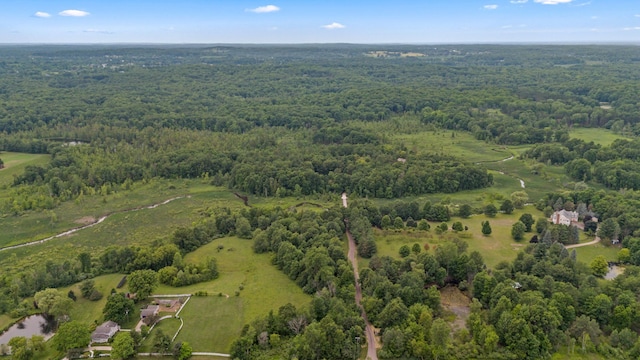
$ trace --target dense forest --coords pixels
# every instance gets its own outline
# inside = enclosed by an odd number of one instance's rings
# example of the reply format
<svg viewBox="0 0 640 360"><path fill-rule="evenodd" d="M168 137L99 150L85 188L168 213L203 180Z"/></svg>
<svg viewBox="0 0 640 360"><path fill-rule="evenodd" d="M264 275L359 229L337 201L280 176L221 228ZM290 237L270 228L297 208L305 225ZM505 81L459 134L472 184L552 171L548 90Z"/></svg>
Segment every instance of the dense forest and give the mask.
<svg viewBox="0 0 640 360"><path fill-rule="evenodd" d="M348 228L368 266L360 271L364 310L381 334L380 359L548 359L557 350L595 352L607 358L631 359L640 356L638 289L640 246L640 136L640 57L635 46L497 46L285 45L271 46L0 46L0 151L51 155L48 163L27 166L0 190L0 218L10 218L58 207L65 202L129 191L134 184L159 179L194 179L260 198L317 197L347 192L357 199L351 206L299 212L280 208L204 209L190 226L182 226L150 246L133 244L80 255L60 263L45 259L34 268L16 269L0 274L0 313L20 317L35 311L30 297L47 288L65 286L105 274L151 271L162 284L179 287L211 280L220 276L215 259L186 264L182 257L223 236L235 236L252 242L255 253L271 255L272 263L314 300L305 310L288 305L246 325L231 351L237 359L301 358L308 359L343 359L358 356L355 338L363 338L364 325L354 299L353 271L345 255L344 234ZM417 244L403 253L401 259L378 255L372 229L388 229L393 222L417 232L431 232L429 222L448 222L452 216L466 218L489 210L444 202L417 202L417 196L485 189L495 184L494 174L482 163L442 151L419 152L380 127L400 128L410 120L448 138L460 133L496 147L527 146L520 159L562 168L577 185L529 201L546 215L561 209L578 211L587 231L595 232L599 226L589 219L599 216L610 240L620 239L624 248L619 260L628 265L624 274L606 284L563 245L579 241L578 228L558 228L541 221L534 229L542 241L523 246L516 259L488 269L479 251L469 251L465 240L456 236L430 253ZM440 289L457 287L472 299L468 322L452 333L440 302ZM569 137L575 128L601 128L629 138L604 145Z"/></svg>

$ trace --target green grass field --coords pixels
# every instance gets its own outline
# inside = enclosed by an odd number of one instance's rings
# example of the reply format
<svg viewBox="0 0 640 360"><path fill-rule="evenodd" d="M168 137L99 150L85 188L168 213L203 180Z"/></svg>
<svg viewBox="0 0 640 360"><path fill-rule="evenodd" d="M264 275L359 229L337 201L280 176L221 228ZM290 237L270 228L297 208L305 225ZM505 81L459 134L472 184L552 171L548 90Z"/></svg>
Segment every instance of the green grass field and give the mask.
<svg viewBox="0 0 640 360"><path fill-rule="evenodd" d="M47 258L56 261L67 260L84 251L98 254L105 248L112 245L122 246L132 244L142 245L165 239L178 227L189 225L199 216L197 212L208 207L226 206L232 208L238 208L244 205L234 195L223 189L207 185L208 191L202 191L202 187L195 187L193 193L190 185L198 182L193 181L178 184L175 189L165 182L143 185L129 193L121 193L111 196L105 205L98 197L92 197L83 204L65 203L55 211L60 214L56 226L50 226L42 213L35 212L19 217L9 217L0 219L0 226L4 231L0 233L0 244L6 245L42 239L46 237L78 226L81 219L88 217L97 218L101 215L113 212L161 202L178 196L191 195L154 208L114 214L100 224L42 244L5 251L0 255L0 270L10 273L18 267L31 267L42 263L42 253L48 253Z"/></svg>
<svg viewBox="0 0 640 360"><path fill-rule="evenodd" d="M254 254L251 248L252 241L231 237L217 240L184 257L186 262L199 262L213 255L218 261L220 275L218 279L211 281L178 288L161 285L154 293L159 294L181 294L207 290L209 297L192 297L186 305L180 315L186 324L176 340L186 341L193 345L195 351L228 352L232 341L236 339L245 324L274 310L288 303L293 303L297 308L305 307L312 298L303 292L299 287L271 264L269 254ZM65 293L72 289L78 298L70 314L70 318L89 324L99 324L102 320L102 310L106 302L106 298L112 289L116 287L123 275L119 274L111 274L94 278L96 288L105 295L100 301L89 301L80 296L79 283L59 290ZM172 337L179 325L179 320L162 320L157 326ZM129 325L125 324L124 328L131 328L137 321L139 314L136 310ZM6 316L0 316L0 325L12 323L12 319ZM153 332L143 345L149 347ZM223 243L224 249L218 253L217 246ZM128 291L127 284L117 291ZM234 295L239 290L239 296ZM220 292L226 295L219 296Z"/></svg>
<svg viewBox="0 0 640 360"><path fill-rule="evenodd" d="M187 262L200 262L209 257L216 257L221 277L212 281L179 288L160 286L155 293L167 294L193 293L197 291L208 291L209 297L192 297L180 315L185 321L185 327L177 339L195 344L201 344L204 348L198 351L227 352L232 340L238 336L243 325L259 317L264 316L271 310L277 311L278 308L288 303L292 303L297 307L303 307L310 302L311 297L303 292L296 284L271 264L269 254L254 254L251 248L252 241L232 237L219 239L185 256ZM203 316L212 317L205 322L208 326L205 331L198 324ZM199 342L201 336L214 336L213 341ZM218 253L217 246L223 243L224 249ZM219 292L230 296L218 296ZM236 291L240 292L239 296L235 296Z"/></svg>
<svg viewBox="0 0 640 360"><path fill-rule="evenodd" d="M424 243L429 244L431 254L437 246L456 237L463 239L469 244L468 251L479 251L488 267L493 267L502 261L510 261L514 260L518 252L528 245L528 240L534 233L527 233L522 241L518 242L514 241L511 236L511 227L523 213L530 213L536 219L544 215L531 206L527 206L523 209L514 211L511 215L499 214L492 219L482 215L473 216L467 219L455 218L448 222L449 228L454 221L461 221L463 225L468 226L469 230L458 233L451 231L438 235L434 229L439 223L431 223L431 230L427 232L410 229L401 231L387 230L376 230L375 235L379 256L389 256L400 259L399 250L401 246L406 245L410 246L416 243L420 244L424 252ZM605 247L600 244L576 248L578 261L588 264L598 255L603 255L609 260L615 260L619 249L615 247ZM482 221L489 221L492 228L492 234L488 236L481 235L481 225ZM369 260L360 258L359 263L360 268L366 267ZM592 240L583 234L580 243Z"/></svg>
<svg viewBox="0 0 640 360"><path fill-rule="evenodd" d="M4 169L0 170L0 188L13 182L13 177L22 173L27 165L44 165L49 162L50 156L43 154L32 154L9 152L0 152L0 159L2 159L4 163ZM0 193L0 197L2 197L1 192Z"/></svg>
<svg viewBox="0 0 640 360"><path fill-rule="evenodd" d="M103 294L102 300L94 301L82 298L80 288L80 283L58 289L62 292L66 294L69 290L73 290L77 298L77 299L69 315L71 319L81 321L88 324L94 323L99 324L102 322L102 311L112 288L114 290L124 275L120 274L109 274L94 278L95 288ZM119 292L127 292L128 290L126 283L123 288L115 289ZM137 314L131 314L131 317L137 317Z"/></svg>
<svg viewBox="0 0 640 360"><path fill-rule="evenodd" d="M617 261L617 253L621 248L617 246L604 246L600 244L591 245L575 248L577 256L577 260L584 263L588 265L599 255L603 256L609 261Z"/></svg>
<svg viewBox="0 0 640 360"><path fill-rule="evenodd" d="M183 328L176 340L189 342L192 346L194 351L207 352L217 352L228 353L232 342L239 336L244 323L243 319L244 309L243 298L232 296L228 298L224 296L209 296L207 297L192 297L180 315L185 323Z"/></svg>
<svg viewBox="0 0 640 360"><path fill-rule="evenodd" d="M610 145L614 141L618 139L629 139L631 138L618 134L606 129L596 128L572 128L569 133L571 138L576 138L589 142L593 141L594 143L606 146Z"/></svg>

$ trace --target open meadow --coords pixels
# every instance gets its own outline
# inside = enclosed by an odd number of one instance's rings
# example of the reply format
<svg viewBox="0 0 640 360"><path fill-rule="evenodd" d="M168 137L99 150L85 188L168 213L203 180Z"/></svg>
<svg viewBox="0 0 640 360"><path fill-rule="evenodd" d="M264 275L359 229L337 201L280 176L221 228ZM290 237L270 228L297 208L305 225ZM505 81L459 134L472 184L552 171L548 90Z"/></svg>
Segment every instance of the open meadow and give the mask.
<svg viewBox="0 0 640 360"><path fill-rule="evenodd" d="M232 341L238 336L243 325L290 302L297 307L304 307L312 298L306 294L291 280L271 264L271 256L267 254L255 254L251 247L253 241L231 237L216 240L185 256L185 262L199 263L209 257L216 257L221 277L212 281L179 288L160 286L155 293L167 294L192 293L198 291L206 291L210 295L206 297L192 297L181 314L185 322L185 327L176 340L188 341L194 345L194 350L224 352L228 351ZM224 245L223 249L218 252L218 245Z"/></svg>
<svg viewBox="0 0 640 360"><path fill-rule="evenodd" d="M570 137L580 139L589 142L593 141L594 143L599 144L603 146L607 146L614 142L615 140L619 139L623 139L632 140L632 138L619 134L615 133L611 130L600 128L586 128L574 127L569 131Z"/></svg>
<svg viewBox="0 0 640 360"><path fill-rule="evenodd" d="M14 177L23 173L26 166L31 165L44 165L48 163L51 155L41 154L33 154L10 152L0 152L0 157L4 164L4 168L0 170L0 188L7 186L13 183ZM0 191L0 199L3 195Z"/></svg>
<svg viewBox="0 0 640 360"><path fill-rule="evenodd" d="M450 229L453 222L459 221L469 229L461 232L455 232L451 230L441 234L436 234L435 227L441 223L430 222L431 228L428 232L414 229L394 230L382 230L376 229L374 234L378 251L377 256L389 256L400 259L399 250L403 245L411 246L416 243L420 244L423 252L427 244L431 254L433 254L438 245L457 237L469 243L468 252L477 251L482 255L487 267L492 268L502 261L513 261L516 257L518 252L522 250L529 244L529 240L536 232L526 233L524 239L518 242L514 241L511 235L511 226L525 213L531 213L535 219L545 216L532 206L528 206L523 209L516 210L508 215L500 213L494 218L483 215L475 215L465 219L455 217L447 223ZM600 244L575 248L578 261L588 264L598 255L603 255L608 261L616 261L619 247L612 246L606 247ZM482 221L489 221L493 232L487 236L482 235L481 226ZM360 269L368 266L369 259L359 258ZM580 242L584 243L593 240L582 233Z"/></svg>

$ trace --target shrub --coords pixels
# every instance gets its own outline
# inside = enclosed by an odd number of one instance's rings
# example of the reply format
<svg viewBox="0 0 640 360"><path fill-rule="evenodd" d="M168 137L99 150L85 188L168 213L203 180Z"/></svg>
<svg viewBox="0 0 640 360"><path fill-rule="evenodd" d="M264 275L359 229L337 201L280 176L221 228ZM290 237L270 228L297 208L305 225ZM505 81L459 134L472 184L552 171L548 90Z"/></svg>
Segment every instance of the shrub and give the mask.
<svg viewBox="0 0 640 360"><path fill-rule="evenodd" d="M89 297L87 298L91 301L96 301L100 300L103 296L103 294L97 290L94 289L91 293Z"/></svg>
<svg viewBox="0 0 640 360"><path fill-rule="evenodd" d="M125 285L127 278L126 274L125 277L124 275L118 284L117 284L116 288L121 288Z"/></svg>

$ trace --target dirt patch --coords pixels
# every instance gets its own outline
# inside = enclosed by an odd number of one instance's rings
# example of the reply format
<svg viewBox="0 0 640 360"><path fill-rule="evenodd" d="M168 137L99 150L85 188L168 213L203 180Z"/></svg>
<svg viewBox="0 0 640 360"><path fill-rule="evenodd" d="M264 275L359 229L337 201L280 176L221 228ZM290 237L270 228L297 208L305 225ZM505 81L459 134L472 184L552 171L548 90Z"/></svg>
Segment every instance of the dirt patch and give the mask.
<svg viewBox="0 0 640 360"><path fill-rule="evenodd" d="M160 306L159 311L161 312L172 313L176 313L182 306L184 304L177 299L156 299L155 302Z"/></svg>
<svg viewBox="0 0 640 360"><path fill-rule="evenodd" d="M466 322L470 313L470 299L456 287L448 286L440 290L441 298L441 303L444 309L451 312L455 315L455 319L452 324L452 328L454 332L466 327Z"/></svg>
<svg viewBox="0 0 640 360"><path fill-rule="evenodd" d="M96 218L95 218L91 216L85 216L74 221L74 223L78 224L85 225L91 224L96 222Z"/></svg>

